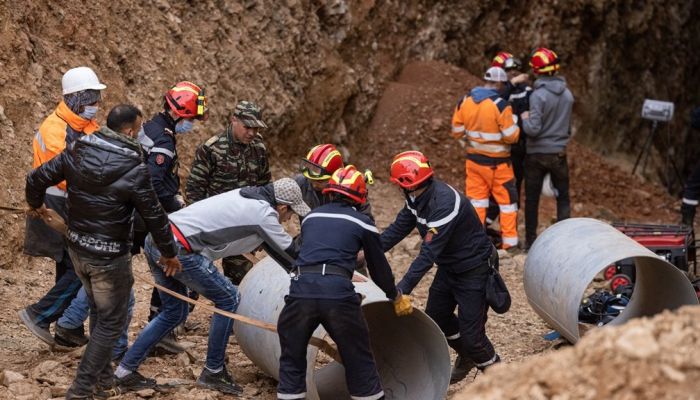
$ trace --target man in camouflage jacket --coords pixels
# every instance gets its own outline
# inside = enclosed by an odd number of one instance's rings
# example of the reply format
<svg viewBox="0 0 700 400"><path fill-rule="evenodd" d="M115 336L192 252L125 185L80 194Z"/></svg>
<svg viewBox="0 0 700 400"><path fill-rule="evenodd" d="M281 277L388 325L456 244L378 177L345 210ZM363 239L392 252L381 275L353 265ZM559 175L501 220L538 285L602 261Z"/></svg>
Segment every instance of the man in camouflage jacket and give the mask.
<svg viewBox="0 0 700 400"><path fill-rule="evenodd" d="M269 128L262 120L260 108L254 102L240 101L236 107L225 131L209 139L197 149L189 178L186 185L186 193L188 204L232 190L247 186L260 186L272 182L267 151L258 130ZM252 263L242 256L225 257L222 262L224 274L237 286L251 267Z"/></svg>

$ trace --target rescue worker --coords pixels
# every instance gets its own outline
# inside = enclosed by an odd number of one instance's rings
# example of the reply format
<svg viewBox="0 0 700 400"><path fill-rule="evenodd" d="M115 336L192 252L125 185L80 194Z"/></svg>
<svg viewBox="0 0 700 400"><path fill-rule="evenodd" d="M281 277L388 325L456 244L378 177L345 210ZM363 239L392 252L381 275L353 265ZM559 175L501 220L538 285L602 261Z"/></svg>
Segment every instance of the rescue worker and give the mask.
<svg viewBox="0 0 700 400"><path fill-rule="evenodd" d="M528 75L522 72L522 63L520 59L507 52L499 52L492 62L492 66L499 67L505 70L508 78L501 96L505 100L511 105L513 115L517 118L517 122L520 132L517 143L511 144L511 160L516 182L516 190L518 194L518 205L520 205L521 189L524 178L524 163L526 151L526 135L522 133L522 123L521 114L529 110L529 98L532 92L532 88L527 83Z"/></svg>
<svg viewBox="0 0 700 400"><path fill-rule="evenodd" d="M238 289L217 269L213 262L223 257L251 252L264 242L268 254L279 260L286 259L289 266L296 254L292 239L281 225L295 213L304 217L310 210L303 201L300 189L292 179L284 178L263 186L238 189L204 199L169 215L172 228L178 243L178 257L184 269L172 276L165 274L158 263L161 251L153 245L152 237L147 236L144 251L152 274L156 283L185 296L188 286L213 302L216 308L234 313L239 303ZM187 303L165 293L160 293L163 305L162 310L142 331L125 355L115 373L118 385L125 391L156 387L155 380L142 376L137 370L153 346L187 318L189 308ZM215 313L211 320L207 355L204 367L197 381L198 386L219 391L228 394L242 394L242 388L234 382L225 365L226 349L232 329L233 320Z"/></svg>
<svg viewBox="0 0 700 400"><path fill-rule="evenodd" d="M185 206L184 198L180 193L180 180L178 175L179 163L175 136L190 133L196 121L206 120L208 116L207 101L204 89L190 81L181 81L169 89L164 96L163 105L163 110L144 123L144 131L139 136L139 141L146 152L146 163L149 169L153 186L164 209L169 213L175 212ZM157 347L165 353L174 354L183 352L184 348L178 344L176 336L172 333L163 339ZM152 289L149 321L153 319L160 310L161 301L157 291ZM145 233L141 225L137 222L134 235L136 246L132 253L137 254L139 250L138 245L142 247L145 239ZM194 298L197 294L191 294Z"/></svg>
<svg viewBox="0 0 700 400"><path fill-rule="evenodd" d="M433 177L433 170L426 156L417 151L406 151L395 156L392 163L390 180L401 188L405 197L405 205L394 221L381 235L384 252L390 250L416 228L423 240L419 254L396 286L401 293L410 294L433 264L437 265L437 271L430 287L425 311L438 325L446 336L448 344L459 354L451 375L451 384L460 381L475 367L482 371L500 360L485 332L488 307L485 297L485 287L491 267L498 268L498 254L489 239L473 207L466 197L450 186ZM458 316L454 312L458 305L459 309Z"/></svg>
<svg viewBox="0 0 700 400"><path fill-rule="evenodd" d="M33 140L33 168L35 169L51 160L63 151L67 142L74 142L79 136L96 132L99 128L95 118L101 101L101 91L107 87L100 82L93 70L87 67L77 67L69 70L62 76L62 88L63 98L56 108L41 124ZM34 335L49 345L54 345L54 339L49 330L50 324L59 319L81 287L81 282L76 274L63 237L39 219L28 217L26 223L24 253L34 256L51 257L56 263L55 285L37 302L19 311L20 319ZM55 210L65 221L67 217L66 202L67 195L66 182L62 182L47 188L43 200L46 207Z"/></svg>
<svg viewBox="0 0 700 400"><path fill-rule="evenodd" d="M560 68L560 62L556 53L549 49L541 47L534 52L529 63L537 79L534 83L534 90L530 97L530 110L521 114L523 130L527 136L525 168L525 221L526 235L524 248L529 249L537 237L539 200L545 176L550 173L552 184L556 190L557 222L569 218L570 214L569 185L569 174L566 153L566 147L570 139L571 125L571 115L574 98L567 87L565 79L557 75Z"/></svg>
<svg viewBox="0 0 700 400"><path fill-rule="evenodd" d="M330 196L323 194L323 190L326 188L333 173L338 169L343 167L344 163L342 155L333 144L321 144L315 146L310 149L305 158L301 159L300 170L301 174L295 176L294 178L301 188L305 201L312 210L320 206L330 202ZM364 204L358 204L358 210L374 220L371 210L370 204L367 200Z"/></svg>
<svg viewBox="0 0 700 400"><path fill-rule="evenodd" d="M508 80L504 69L497 67L489 67L484 76L484 85L475 88L457 104L452 121L452 136L458 139L466 138L468 142L466 166L466 194L476 210L480 220L484 225L489 202L489 196L493 196L499 206L502 243L502 248L507 249L518 245L517 224L517 211L518 195L510 155L510 145L517 142L520 134L519 129L513 118L511 106L499 96Z"/></svg>
<svg viewBox="0 0 700 400"><path fill-rule="evenodd" d="M162 255L160 262L165 265L163 273L169 275L178 271L181 267L176 255L176 249L168 219L153 190L139 145L135 139L142 122L141 111L130 105L118 105L111 110L107 118L107 125L91 135L82 135L62 153L28 174L26 185L27 203L39 214L45 214L44 197L46 188L66 180L68 185L68 197L67 240L70 256L75 264L75 270L85 288L91 308L91 336L78 367L75 379L66 394L66 399L111 398L120 392L115 388L111 360L113 348L126 323L129 298L133 283L130 252L134 209L142 216Z"/></svg>
<svg viewBox="0 0 700 400"><path fill-rule="evenodd" d="M278 399L306 399L307 345L313 333L319 325L323 326L337 345L343 363L348 390L353 399L384 399L384 394L370 346L368 328L360 307L361 297L355 290L351 281L358 251L364 249L370 274L374 282L383 290L388 298L394 300L395 313L400 316L409 314L412 310L410 298L397 291L391 269L384 255L378 230L371 219L357 210L358 206L366 203L367 190L363 176L353 165L337 168L322 193L330 197L330 202L316 208L304 218L301 229L302 245L293 269L290 290L278 320L278 331L281 349L279 374Z"/></svg>
<svg viewBox="0 0 700 400"><path fill-rule="evenodd" d="M253 102L241 101L236 106L225 131L209 139L196 150L195 156L186 186L186 197L189 204L224 192L247 186L261 186L271 182L268 154L259 131L269 127L262 119L260 107ZM235 285L239 285L243 277L252 267L252 263L242 255L223 258L222 263L224 273Z"/></svg>
<svg viewBox="0 0 700 400"><path fill-rule="evenodd" d="M684 189L681 207L681 216L682 214L681 224L688 226L693 228L696 209L700 201L700 165L697 165L688 179ZM700 130L700 107L696 107L691 114L691 127Z"/></svg>

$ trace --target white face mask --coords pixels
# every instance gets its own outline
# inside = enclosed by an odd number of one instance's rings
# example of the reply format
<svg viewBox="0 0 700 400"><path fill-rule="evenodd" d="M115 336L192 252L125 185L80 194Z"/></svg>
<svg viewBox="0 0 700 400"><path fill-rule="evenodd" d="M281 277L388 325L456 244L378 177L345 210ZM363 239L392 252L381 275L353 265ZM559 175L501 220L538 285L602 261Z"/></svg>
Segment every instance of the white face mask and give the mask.
<svg viewBox="0 0 700 400"><path fill-rule="evenodd" d="M136 139L140 142L141 142L145 135L145 133L143 125L142 125L139 130L136 136Z"/></svg>
<svg viewBox="0 0 700 400"><path fill-rule="evenodd" d="M81 117L88 120L91 120L95 118L99 108L98 106L84 106L84 111L78 115Z"/></svg>
<svg viewBox="0 0 700 400"><path fill-rule="evenodd" d="M175 132L178 133L186 133L192 130L194 125L193 121L189 119L184 119L182 120L176 124L175 128Z"/></svg>

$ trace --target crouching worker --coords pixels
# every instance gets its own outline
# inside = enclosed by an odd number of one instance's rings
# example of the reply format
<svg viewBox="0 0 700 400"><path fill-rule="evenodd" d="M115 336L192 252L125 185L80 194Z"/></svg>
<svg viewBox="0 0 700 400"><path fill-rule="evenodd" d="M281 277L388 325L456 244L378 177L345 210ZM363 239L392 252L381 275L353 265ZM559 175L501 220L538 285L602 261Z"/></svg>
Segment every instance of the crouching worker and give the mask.
<svg viewBox="0 0 700 400"><path fill-rule="evenodd" d="M392 272L383 252L377 228L369 218L356 209L366 203L367 190L362 174L351 165L335 170L323 194L332 194L332 201L315 209L303 220L301 231L302 244L293 269L289 295L279 317L278 328L281 348L278 399L304 399L306 395L305 375L307 367L306 356L308 343L315 329L321 324L336 343L343 362L348 389L353 399L377 400L385 397L370 346L368 328L360 307L361 297L355 290L351 281L358 251L364 250L370 274L375 283L393 300L396 314L402 316L412 312L411 300L396 289Z"/></svg>
<svg viewBox="0 0 700 400"><path fill-rule="evenodd" d="M188 287L213 302L216 308L234 313L239 303L238 289L213 265L213 260L254 251L264 242L268 253L276 259L295 257L291 238L285 231L281 223L287 220L295 213L303 217L309 212L308 206L303 202L300 188L294 180L285 178L263 186L241 188L204 199L169 215L171 226L179 248L178 258L182 265L182 271L168 277L159 264L160 252L154 245L150 235L146 239L144 251L153 277L158 284L185 296ZM143 376L136 371L153 346L187 318L189 308L187 303L163 292L158 291L162 302L162 311L145 327L124 357L115 373L120 387L125 391L156 387L155 380ZM225 365L225 352L232 329L233 320L214 313L209 331L208 350L205 365L197 382L198 386L219 391L228 394L242 394L242 388L234 382Z"/></svg>
<svg viewBox="0 0 700 400"><path fill-rule="evenodd" d="M438 325L446 336L448 344L457 352L458 357L451 376L451 384L460 381L475 367L482 370L500 361L485 331L488 307L485 293L486 283L491 266L497 267L498 256L488 237L474 208L466 197L447 184L433 178L433 170L427 158L419 151L408 151L396 155L391 166L391 181L401 188L405 196L405 205L389 228L380 235L385 252L392 248L416 228L423 239L419 254L397 286L404 293L409 294L433 265L437 264L437 271L430 287L425 311ZM455 316L457 305L459 309Z"/></svg>

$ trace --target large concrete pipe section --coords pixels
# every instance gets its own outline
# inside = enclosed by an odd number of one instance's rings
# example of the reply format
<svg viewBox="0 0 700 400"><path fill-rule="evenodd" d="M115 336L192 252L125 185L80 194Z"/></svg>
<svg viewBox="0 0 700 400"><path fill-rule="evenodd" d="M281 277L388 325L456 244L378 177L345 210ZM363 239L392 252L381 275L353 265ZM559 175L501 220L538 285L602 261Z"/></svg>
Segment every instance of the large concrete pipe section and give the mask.
<svg viewBox="0 0 700 400"><path fill-rule="evenodd" d="M665 310L672 310L682 306L698 304L698 298L689 280L681 270L609 225L598 220L586 218L572 218L554 224L540 235L531 248L526 259L524 273L524 287L530 305L543 319L573 344L580 339L578 311L585 291L594 278L606 267L624 259L633 258L636 266L636 280L633 294L627 308L608 325L620 325L633 318L653 315Z"/></svg>
<svg viewBox="0 0 700 400"><path fill-rule="evenodd" d="M416 308L410 316L396 317L393 310L393 305L373 282L355 282L355 290L363 296L362 308L369 328L371 344L387 399L423 400L444 399L449 385L450 369L450 357L446 339L436 324L425 314ZM268 257L256 264L246 276L239 287L242 298L237 313L275 324L284 305L284 296L288 294L290 277L275 261ZM307 349L307 400L327 400L351 399L346 388L343 366L327 357L319 362L317 348L310 345ZM280 348L278 336L274 333L236 322L234 328L237 341L245 354L263 371L278 380ZM314 336L331 341L324 329L320 327L314 332Z"/></svg>

